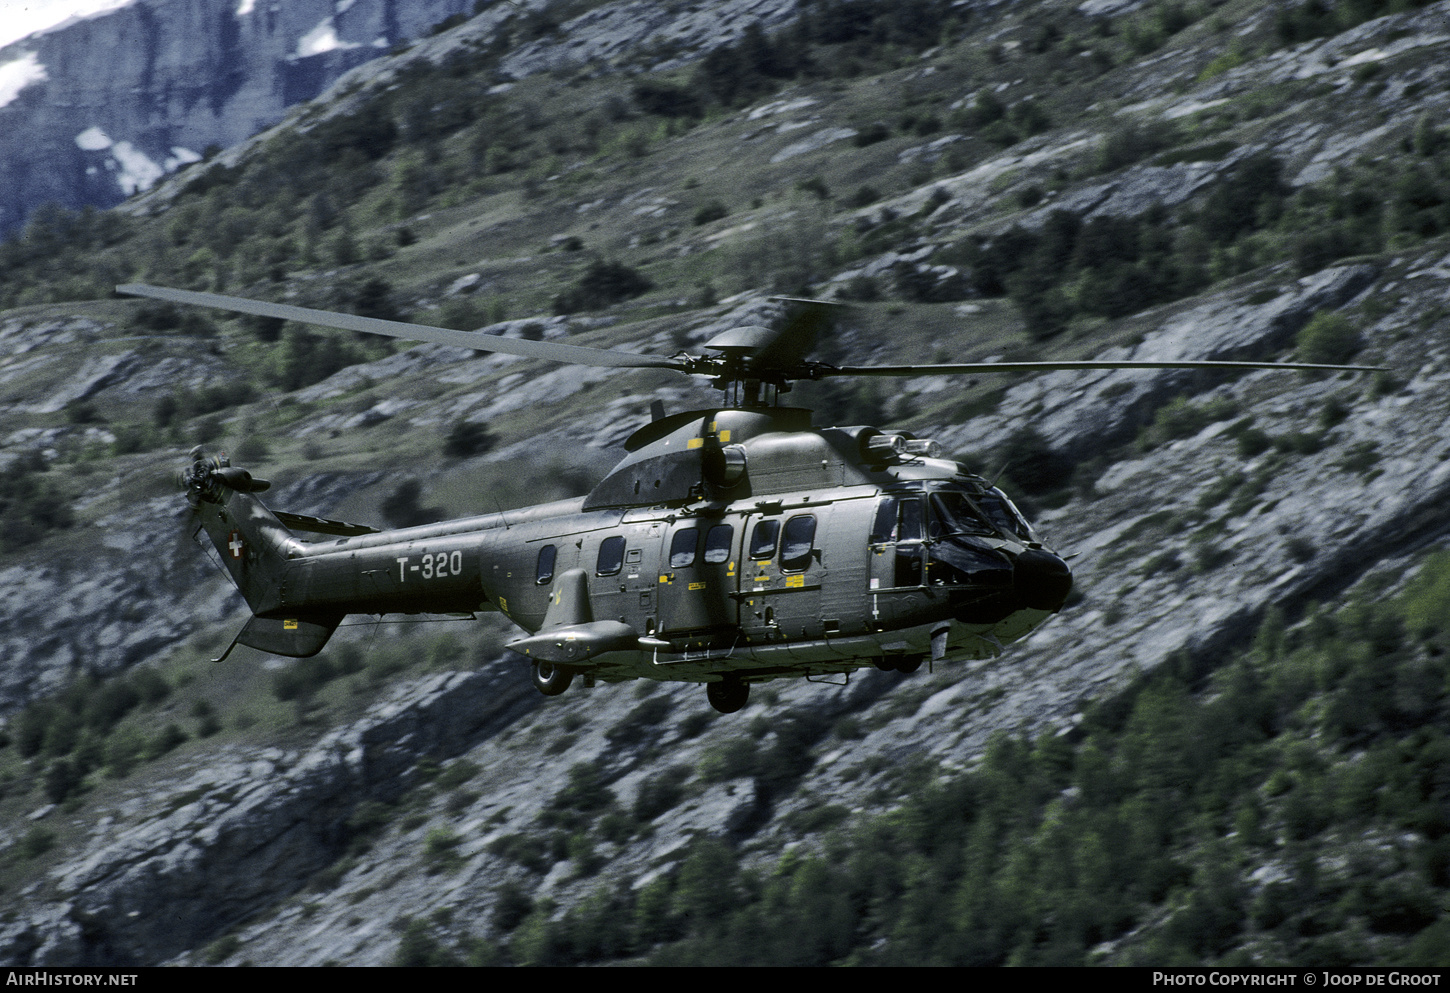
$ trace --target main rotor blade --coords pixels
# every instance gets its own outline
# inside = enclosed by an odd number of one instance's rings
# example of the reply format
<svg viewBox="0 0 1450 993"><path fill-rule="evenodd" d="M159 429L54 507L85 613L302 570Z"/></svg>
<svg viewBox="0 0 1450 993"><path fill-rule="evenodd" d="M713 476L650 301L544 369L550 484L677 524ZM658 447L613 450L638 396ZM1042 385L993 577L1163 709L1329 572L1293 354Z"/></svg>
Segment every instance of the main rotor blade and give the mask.
<svg viewBox="0 0 1450 993"><path fill-rule="evenodd" d="M384 335L406 340L423 341L491 352L599 367L683 369L679 361L661 356L638 355L627 352L558 343L509 338L480 332L464 332L431 326L325 311L209 293L180 290L143 284L125 284L116 287L117 293L299 322L325 327Z"/></svg>
<svg viewBox="0 0 1450 993"><path fill-rule="evenodd" d="M1343 371L1366 372L1386 371L1385 367L1373 366L1270 362L1213 361L1184 361L1060 361L992 362L916 365L892 365L861 367L820 367L816 374L820 378L839 376L914 376L971 374L997 372L1038 372L1072 370L1095 370L1100 371L1146 369L1221 370L1241 370L1260 369L1339 372Z"/></svg>

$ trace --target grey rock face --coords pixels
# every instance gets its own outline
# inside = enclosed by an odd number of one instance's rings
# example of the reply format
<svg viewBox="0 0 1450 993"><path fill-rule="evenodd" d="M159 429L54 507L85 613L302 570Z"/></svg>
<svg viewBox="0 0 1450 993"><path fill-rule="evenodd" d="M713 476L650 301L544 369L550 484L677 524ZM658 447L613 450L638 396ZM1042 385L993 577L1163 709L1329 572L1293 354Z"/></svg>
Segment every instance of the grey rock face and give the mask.
<svg viewBox="0 0 1450 993"><path fill-rule="evenodd" d="M164 497L103 517L80 534L86 553L78 558L32 560L20 555L0 571L0 718L34 699L62 689L79 671L114 674L161 653L189 637L199 624L228 626L242 605L239 595L218 575L199 547L188 540L184 511L173 497ZM353 474L319 473L278 488L276 505L301 514L328 514L351 490L380 481L384 472Z"/></svg>
<svg viewBox="0 0 1450 993"><path fill-rule="evenodd" d="M562 24L557 36L539 39L514 52L503 62L503 72L516 79L546 71L590 65L608 68L623 57L636 55L647 45L669 54L648 67L652 69L670 68L686 62L717 46L733 42L753 22L768 30L784 23L795 14L796 0L728 0L677 7L638 0L627 0L596 8Z"/></svg>
<svg viewBox="0 0 1450 993"><path fill-rule="evenodd" d="M206 940L219 928L268 905L334 859L346 837L345 822L356 805L366 799L388 800L409 786L419 759L448 757L539 704L526 682L507 679L502 670L489 674L444 674L408 686L353 725L330 733L303 755L226 753L167 793L160 817L153 811L131 826L100 826L86 855L64 867L56 882L63 900L34 919L0 927L0 960L27 965L134 964L154 962Z"/></svg>
<svg viewBox="0 0 1450 993"><path fill-rule="evenodd" d="M79 671L118 672L171 646L191 633L193 622L175 608L178 601L190 599L197 608L222 591L201 559L191 556L172 558L168 550L153 555L157 528L169 536L174 526L168 513L160 521L114 519L93 530L91 553L86 560L61 563L22 562L0 570L0 715L8 714L30 700L60 690Z"/></svg>
<svg viewBox="0 0 1450 993"><path fill-rule="evenodd" d="M1129 437L1152 418L1152 412L1202 374L1176 370L1132 371L1096 373L1053 373L1012 387L996 413L973 419L964 425L943 427L936 435L948 449L982 451L998 446L1023 426L1032 426L1054 450L1079 460ZM1175 316L1132 349L1113 349L1100 356L1105 360L1149 361L1198 360L1258 360L1288 346L1297 332L1319 311L1336 309L1351 300L1374 280L1375 270L1365 265L1326 269L1287 286L1279 296L1260 304L1241 303L1226 294L1215 294L1209 300Z"/></svg>

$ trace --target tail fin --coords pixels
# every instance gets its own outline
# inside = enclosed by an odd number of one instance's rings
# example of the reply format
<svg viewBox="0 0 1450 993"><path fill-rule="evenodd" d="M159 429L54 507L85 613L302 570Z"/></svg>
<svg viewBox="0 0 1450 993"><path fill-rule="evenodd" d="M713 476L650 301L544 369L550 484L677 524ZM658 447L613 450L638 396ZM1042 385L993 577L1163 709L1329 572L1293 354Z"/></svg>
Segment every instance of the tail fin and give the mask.
<svg viewBox="0 0 1450 993"><path fill-rule="evenodd" d="M246 470L231 466L227 457L207 457L194 448L192 466L178 477L201 524L254 615L234 641L280 656L309 657L322 649L344 615L332 609L314 610L286 602L288 562L302 553L304 546L254 494L270 488L268 481L253 478Z"/></svg>

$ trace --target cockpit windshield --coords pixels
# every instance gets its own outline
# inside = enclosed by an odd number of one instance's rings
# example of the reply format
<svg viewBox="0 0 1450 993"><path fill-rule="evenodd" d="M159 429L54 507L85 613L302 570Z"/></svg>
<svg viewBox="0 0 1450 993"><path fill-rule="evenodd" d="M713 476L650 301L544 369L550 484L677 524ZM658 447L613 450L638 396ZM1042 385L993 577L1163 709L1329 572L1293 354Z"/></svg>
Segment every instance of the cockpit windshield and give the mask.
<svg viewBox="0 0 1450 993"><path fill-rule="evenodd" d="M883 495L873 525L871 539L873 543L947 538L952 536L1005 537L1031 542L1035 537L1026 521L1000 490L951 483L933 485L924 493L919 490Z"/></svg>
<svg viewBox="0 0 1450 993"><path fill-rule="evenodd" d="M976 500L978 504L989 519L1004 533L1029 541L1034 539L1031 528L1008 498L999 490L992 488Z"/></svg>
<svg viewBox="0 0 1450 993"><path fill-rule="evenodd" d="M931 537L937 538L958 534L993 536L996 532L969 502L963 493L951 491L936 491L931 496L932 518L930 528Z"/></svg>
<svg viewBox="0 0 1450 993"><path fill-rule="evenodd" d="M1030 527L1003 493L995 488L972 493L954 488L941 488L932 493L933 522L931 527L934 537L952 534L966 534L988 536L998 533L1025 541L1034 540Z"/></svg>

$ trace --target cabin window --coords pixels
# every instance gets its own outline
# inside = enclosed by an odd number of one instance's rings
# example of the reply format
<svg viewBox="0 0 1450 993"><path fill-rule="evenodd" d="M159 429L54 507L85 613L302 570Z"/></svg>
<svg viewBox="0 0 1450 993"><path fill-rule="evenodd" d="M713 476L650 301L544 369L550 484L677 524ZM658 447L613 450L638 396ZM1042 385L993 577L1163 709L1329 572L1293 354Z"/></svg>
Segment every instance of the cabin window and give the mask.
<svg viewBox="0 0 1450 993"><path fill-rule="evenodd" d="M550 544L542 547L538 555L536 573L536 583L540 585L551 583L554 575L557 551L554 545Z"/></svg>
<svg viewBox="0 0 1450 993"><path fill-rule="evenodd" d="M756 560L770 559L774 555L780 527L779 520L762 520L756 524L753 530L751 539L749 557Z"/></svg>
<svg viewBox="0 0 1450 993"><path fill-rule="evenodd" d="M722 524L711 527L706 537L704 556L704 561L709 564L720 564L729 561L733 540L733 526L726 524Z"/></svg>
<svg viewBox="0 0 1450 993"><path fill-rule="evenodd" d="M618 574L622 567L625 548L625 539L621 536L612 536L607 538L601 543L597 560L596 573L601 576Z"/></svg>
<svg viewBox="0 0 1450 993"><path fill-rule="evenodd" d="M781 567L783 571L804 571L811 561L816 520L813 515L800 515L789 519L785 524L781 546Z"/></svg>
<svg viewBox="0 0 1450 993"><path fill-rule="evenodd" d="M678 569L690 567L694 564L699 533L697 528L686 528L675 532L671 544L669 563L670 569Z"/></svg>

